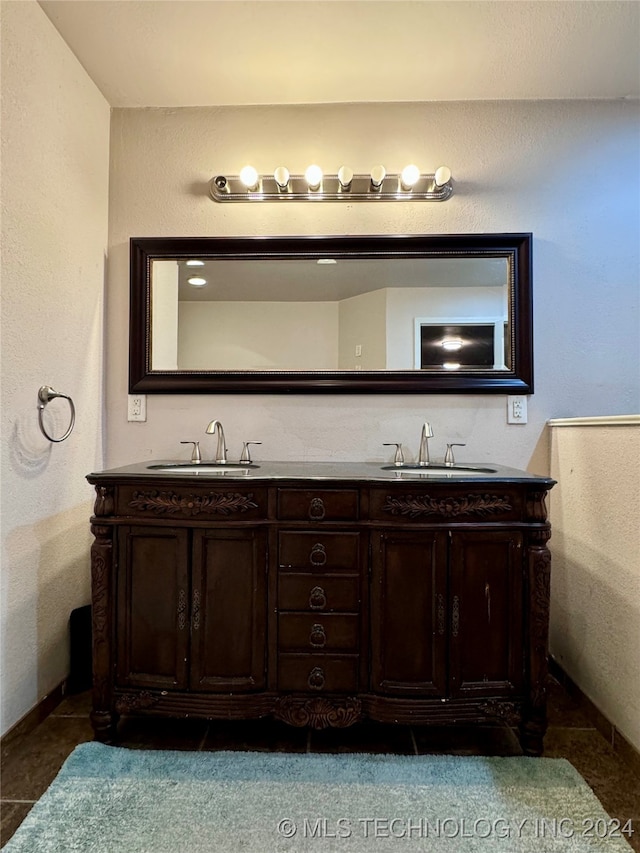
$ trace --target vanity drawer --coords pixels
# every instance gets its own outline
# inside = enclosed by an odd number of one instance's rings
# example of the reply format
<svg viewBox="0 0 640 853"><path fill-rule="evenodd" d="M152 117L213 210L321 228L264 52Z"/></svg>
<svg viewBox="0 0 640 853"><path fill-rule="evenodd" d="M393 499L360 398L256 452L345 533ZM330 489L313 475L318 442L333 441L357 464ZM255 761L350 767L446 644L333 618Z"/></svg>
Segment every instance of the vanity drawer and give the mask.
<svg viewBox="0 0 640 853"><path fill-rule="evenodd" d="M267 490L262 488L255 489L237 488L231 484L222 488L214 488L183 484L172 486L122 486L118 488L116 514L128 517L173 519L192 519L200 521L232 521L264 518L267 513Z"/></svg>
<svg viewBox="0 0 640 853"><path fill-rule="evenodd" d="M428 487L407 485L403 488L370 490L370 517L374 520L408 523L441 523L445 521L455 522L502 521L520 520L523 512L522 498L516 491L506 488L499 483L468 483L463 486L449 487L438 484Z"/></svg>
<svg viewBox="0 0 640 853"><path fill-rule="evenodd" d="M359 645L359 617L355 614L329 613L320 614L292 613L280 613L278 620L278 647L280 651L318 651L323 650L357 652Z"/></svg>
<svg viewBox="0 0 640 853"><path fill-rule="evenodd" d="M280 520L329 521L342 521L357 520L359 516L359 500L358 491L353 489L337 490L330 490L278 489L278 516Z"/></svg>
<svg viewBox="0 0 640 853"><path fill-rule="evenodd" d="M358 612L360 603L359 580L358 576L320 575L305 573L283 573L279 576L278 587L278 611L329 612Z"/></svg>
<svg viewBox="0 0 640 853"><path fill-rule="evenodd" d="M346 692L358 689L359 658L357 655L291 654L279 654L278 661L278 689L316 693L327 692Z"/></svg>
<svg viewBox="0 0 640 853"><path fill-rule="evenodd" d="M319 570L324 571L346 570L357 571L359 563L359 552L360 534L355 532L343 532L327 533L323 531L311 532L301 532L288 531L279 533L279 564L281 569L301 569L309 571Z"/></svg>

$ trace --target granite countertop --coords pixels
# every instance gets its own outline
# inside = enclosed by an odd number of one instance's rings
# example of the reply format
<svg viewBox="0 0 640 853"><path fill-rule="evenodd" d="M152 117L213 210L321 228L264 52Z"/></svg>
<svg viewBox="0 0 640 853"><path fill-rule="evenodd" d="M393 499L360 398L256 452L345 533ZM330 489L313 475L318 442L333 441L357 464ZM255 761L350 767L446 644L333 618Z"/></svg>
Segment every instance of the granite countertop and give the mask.
<svg viewBox="0 0 640 853"><path fill-rule="evenodd" d="M386 461L375 462L257 461L250 466L225 468L210 461L203 461L198 467L185 460L150 460L117 468L88 474L89 482L110 481L131 478L155 480L166 480L249 481L289 480L302 482L312 480L375 482L405 481L422 482L520 482L536 483L549 487L556 483L553 479L513 468L486 462L474 463L458 463L452 467L444 467L442 463L434 462L431 467L416 469L397 467ZM185 466L167 470L153 466L173 466ZM239 464L230 459L232 465Z"/></svg>

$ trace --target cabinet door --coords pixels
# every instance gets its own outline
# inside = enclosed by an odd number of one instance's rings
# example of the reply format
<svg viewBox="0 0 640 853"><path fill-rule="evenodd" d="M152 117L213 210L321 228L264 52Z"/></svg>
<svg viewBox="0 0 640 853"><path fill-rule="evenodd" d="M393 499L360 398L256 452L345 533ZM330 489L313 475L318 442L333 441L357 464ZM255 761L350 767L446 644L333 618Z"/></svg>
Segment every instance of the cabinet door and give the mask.
<svg viewBox="0 0 640 853"><path fill-rule="evenodd" d="M194 530L193 553L191 632L191 687L196 690L211 691L248 691L263 688L266 680L266 535L262 529L239 529Z"/></svg>
<svg viewBox="0 0 640 853"><path fill-rule="evenodd" d="M386 531L372 533L371 634L372 664L372 689L379 692L402 695L431 696L444 696L446 687L445 657L446 639L446 533L433 531L407 532Z"/></svg>
<svg viewBox="0 0 640 853"><path fill-rule="evenodd" d="M520 689L523 681L523 579L522 536L519 531L484 531L452 532L451 537L451 565L450 614L451 658L450 687L452 696L510 695Z"/></svg>
<svg viewBox="0 0 640 853"><path fill-rule="evenodd" d="M116 673L119 685L167 688L183 688L187 686L188 616L188 531L179 528L157 527L125 527L118 531L117 607L116 612L117 653Z"/></svg>

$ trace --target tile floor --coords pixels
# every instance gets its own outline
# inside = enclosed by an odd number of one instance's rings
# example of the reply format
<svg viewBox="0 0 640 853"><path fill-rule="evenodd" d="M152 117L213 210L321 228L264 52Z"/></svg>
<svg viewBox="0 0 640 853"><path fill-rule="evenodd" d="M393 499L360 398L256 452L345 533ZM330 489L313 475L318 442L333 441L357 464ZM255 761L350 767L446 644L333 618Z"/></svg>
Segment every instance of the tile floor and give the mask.
<svg viewBox="0 0 640 853"><path fill-rule="evenodd" d="M129 718L121 721L119 745L135 748L202 750L226 749L301 752L388 752L402 754L430 753L513 755L521 754L518 741L512 730L505 726L465 728L402 727L371 723L344 730L307 731L269 720L249 722L218 722ZM1 844L6 842L53 779L65 759L77 744L92 739L92 730L88 720L90 693L68 696L31 734L10 742L2 752L1 825ZM568 758L590 785L610 815L624 822L631 819L635 832L630 841L634 850L640 851L640 780L580 712L576 704L556 681L551 681L549 709L549 728L545 741L545 756Z"/></svg>

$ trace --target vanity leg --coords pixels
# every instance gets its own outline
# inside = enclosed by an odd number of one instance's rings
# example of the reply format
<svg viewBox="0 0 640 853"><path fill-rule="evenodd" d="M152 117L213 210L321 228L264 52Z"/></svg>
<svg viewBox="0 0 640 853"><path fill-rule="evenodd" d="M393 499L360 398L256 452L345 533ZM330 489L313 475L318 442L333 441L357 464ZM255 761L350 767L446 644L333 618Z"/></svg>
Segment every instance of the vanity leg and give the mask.
<svg viewBox="0 0 640 853"><path fill-rule="evenodd" d="M95 735L95 740L108 744L115 742L116 738L117 725L119 717L118 714L105 711L91 711L90 718Z"/></svg>
<svg viewBox="0 0 640 853"><path fill-rule="evenodd" d="M550 581L551 556L546 544L550 536L550 529L548 525L540 529L529 533L527 554L529 605L529 694L526 700L520 730L520 740L525 755L541 755L543 751L543 740L547 726L548 639L549 623Z"/></svg>

